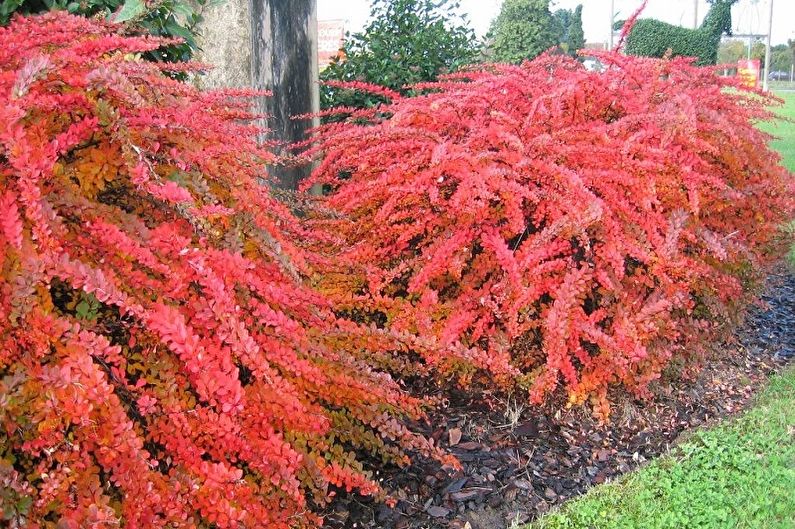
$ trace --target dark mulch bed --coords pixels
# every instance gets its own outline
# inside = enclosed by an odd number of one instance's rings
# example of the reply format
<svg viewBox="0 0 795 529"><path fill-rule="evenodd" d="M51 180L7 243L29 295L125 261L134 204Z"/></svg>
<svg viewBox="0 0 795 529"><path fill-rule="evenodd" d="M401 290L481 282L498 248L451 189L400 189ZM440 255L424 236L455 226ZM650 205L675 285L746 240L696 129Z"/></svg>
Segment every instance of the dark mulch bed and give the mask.
<svg viewBox="0 0 795 529"><path fill-rule="evenodd" d="M379 479L398 501L394 508L353 496L340 497L326 518L326 528L448 528L501 529L515 521L523 523L597 484L610 480L665 452L683 431L712 422L741 410L767 378L795 355L795 274L784 268L771 276L768 291L763 297L764 307L754 308L730 340L716 349L715 358L707 363L694 379L658 386L653 398L642 402L625 396L615 399L610 424L599 425L585 408L562 411L553 403L544 407L521 407L521 403L483 394L477 397L451 394L449 405L433 415L431 422L436 428L426 432L458 457L464 469L451 474L432 462L418 462L409 468L387 471Z"/></svg>

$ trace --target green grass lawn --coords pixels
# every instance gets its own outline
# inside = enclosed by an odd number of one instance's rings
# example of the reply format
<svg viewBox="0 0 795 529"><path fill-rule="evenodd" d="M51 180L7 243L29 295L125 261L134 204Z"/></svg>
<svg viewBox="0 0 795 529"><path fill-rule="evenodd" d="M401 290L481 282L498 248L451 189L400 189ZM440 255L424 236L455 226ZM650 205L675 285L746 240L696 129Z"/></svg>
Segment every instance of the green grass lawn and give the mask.
<svg viewBox="0 0 795 529"><path fill-rule="evenodd" d="M780 138L773 142L771 146L776 150L781 153L784 163L791 171L795 171L795 123L780 121L773 123L765 123L761 125L762 129ZM786 101L783 107L776 109L781 116L790 119L795 120L795 92L781 92L776 94Z"/></svg>
<svg viewBox="0 0 795 529"><path fill-rule="evenodd" d="M773 378L752 409L738 418L711 429L697 431L669 455L663 457L613 483L596 487L583 497L564 504L561 509L553 511L525 529L751 529L795 529L795 368L790 368L782 374Z"/></svg>
<svg viewBox="0 0 795 529"><path fill-rule="evenodd" d="M613 483L596 487L580 498L570 501L525 529L795 529L795 367L790 367L786 372L773 378L752 409L740 417L711 429L697 431L671 453ZM795 172L795 123L778 122L759 125L765 130L779 137L771 146L782 154L784 165ZM779 93L786 105L777 110L781 116L795 120L795 93ZM795 247L790 256L795 265Z"/></svg>
<svg viewBox="0 0 795 529"><path fill-rule="evenodd" d="M762 129L778 137L770 145L781 154L783 158L783 164L791 171L795 172L795 122L780 121L771 123L764 123L760 125ZM780 92L776 94L785 101L784 106L776 109L777 113L781 116L791 120L795 120L795 92ZM789 255L790 260L795 264L795 247L794 245ZM790 224L790 229L795 231L795 222Z"/></svg>

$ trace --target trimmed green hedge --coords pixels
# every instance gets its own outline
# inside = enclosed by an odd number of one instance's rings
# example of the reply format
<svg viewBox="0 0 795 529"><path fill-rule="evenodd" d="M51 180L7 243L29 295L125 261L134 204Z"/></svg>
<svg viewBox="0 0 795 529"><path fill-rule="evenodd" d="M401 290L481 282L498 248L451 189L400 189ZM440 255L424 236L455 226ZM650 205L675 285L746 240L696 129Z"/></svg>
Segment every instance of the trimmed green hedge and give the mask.
<svg viewBox="0 0 795 529"><path fill-rule="evenodd" d="M699 29L689 29L652 19L641 19L637 21L627 39L625 52L635 55L654 57L663 57L670 49L671 56L685 56L696 57L698 65L712 65L717 63L718 48L721 37L724 33L731 34L731 7L738 0L713 0L712 6Z"/></svg>

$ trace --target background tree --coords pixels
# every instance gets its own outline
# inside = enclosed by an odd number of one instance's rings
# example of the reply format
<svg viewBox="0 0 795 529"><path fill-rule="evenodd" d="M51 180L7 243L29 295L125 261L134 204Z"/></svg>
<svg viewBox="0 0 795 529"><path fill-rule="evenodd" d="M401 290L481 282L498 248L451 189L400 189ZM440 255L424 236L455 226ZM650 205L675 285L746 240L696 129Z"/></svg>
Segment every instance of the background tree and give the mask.
<svg viewBox="0 0 795 529"><path fill-rule="evenodd" d="M729 40L720 44L718 51L718 63L736 63L737 61L749 58L748 47L748 41L744 40ZM764 60L765 52L765 43L760 40L755 40L751 46L750 58L755 59ZM786 45L780 45L771 47L771 53L782 48L786 49Z"/></svg>
<svg viewBox="0 0 795 529"><path fill-rule="evenodd" d="M554 18L549 8L549 0L505 0L502 5L500 13L492 23L489 33L489 37L492 42L490 47L493 60L500 62L518 63L526 59L532 59L551 47L559 43L560 24L565 15Z"/></svg>
<svg viewBox="0 0 795 529"><path fill-rule="evenodd" d="M720 64L727 64L736 65L737 61L747 58L747 42L739 40L726 40L719 45L717 62Z"/></svg>
<svg viewBox="0 0 795 529"><path fill-rule="evenodd" d="M115 12L114 21L127 22L134 31L143 31L157 36L182 38L183 43L164 47L144 54L147 59L172 62L190 60L193 54L198 48L195 38L198 24L202 21L201 13L204 7L220 0L162 0L155 2L147 2L143 0L85 0L81 1L67 0L0 0L0 25L6 25L14 13L27 14L39 13L51 10L62 10L80 16L109 18Z"/></svg>
<svg viewBox="0 0 795 529"><path fill-rule="evenodd" d="M753 44L751 48L751 59L759 60L764 65L764 61L766 49L765 43L760 40L756 40Z"/></svg>
<svg viewBox="0 0 795 529"><path fill-rule="evenodd" d="M562 50L570 55L575 56L578 49L584 48L584 33L582 27L582 5L578 5L575 9L571 10L567 9L559 9L553 13L554 29L558 37L559 46Z"/></svg>
<svg viewBox="0 0 795 529"><path fill-rule="evenodd" d="M574 9L571 20L569 31L569 48L572 52L585 48L585 38L582 23L582 12L583 6L580 4Z"/></svg>
<svg viewBox="0 0 795 529"><path fill-rule="evenodd" d="M723 64L736 65L737 61L745 59L749 57L748 48L748 43L740 40L730 40L720 44L718 52L718 63ZM789 75L793 61L793 52L791 47L786 44L779 44L771 48L771 57L770 72L784 72ZM765 50L765 46L762 41L756 40L751 47L750 58L759 60L764 63Z"/></svg>
<svg viewBox="0 0 795 529"><path fill-rule="evenodd" d="M773 72L777 71L781 72L785 72L789 75L791 67L793 63L793 57L792 50L789 45L783 44L782 44L771 47L771 62L770 71Z"/></svg>
<svg viewBox="0 0 795 529"><path fill-rule="evenodd" d="M373 0L370 19L364 31L348 37L343 48L344 55L323 71L320 77L322 81L362 81L398 90L409 84L435 80L439 74L446 73L473 61L477 54L476 38L466 19L457 14L458 2L450 0ZM372 106L382 100L380 96L325 86L321 91L321 108L327 108L340 105L359 107Z"/></svg>
<svg viewBox="0 0 795 529"><path fill-rule="evenodd" d="M554 30L558 37L560 47L565 51L568 51L568 37L572 14L572 10L566 9L559 9L552 13L553 18Z"/></svg>

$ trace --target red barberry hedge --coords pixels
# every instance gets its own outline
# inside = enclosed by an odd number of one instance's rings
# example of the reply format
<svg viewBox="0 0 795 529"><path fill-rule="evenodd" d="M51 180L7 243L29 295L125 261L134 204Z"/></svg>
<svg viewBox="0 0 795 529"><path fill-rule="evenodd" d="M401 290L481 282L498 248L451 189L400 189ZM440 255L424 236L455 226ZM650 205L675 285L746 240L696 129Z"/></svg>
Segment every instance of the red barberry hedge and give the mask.
<svg viewBox="0 0 795 529"><path fill-rule="evenodd" d="M316 526L318 518L311 510L323 505L337 488L373 494L378 488L357 460L357 453L395 463L405 463L407 451L439 455L432 444L403 427L403 418L421 418L423 402L405 396L393 378L372 368L370 359L388 350L383 335L337 319L325 298L304 287L307 257L291 241L307 237L289 211L273 199L262 182L272 155L257 144L257 130L240 91L203 92L164 76L160 68L191 70L190 65L157 65L140 60L139 54L162 46L163 40L122 36L114 26L58 13L14 20L0 31L0 500L0 526L73 529L83 527L278 528Z"/></svg>
<svg viewBox="0 0 795 529"><path fill-rule="evenodd" d="M792 179L753 122L770 118L770 99L740 90L711 70L696 68L684 59L660 60L616 55L600 54L605 71L588 71L574 59L546 55L520 66L495 65L449 76L442 82L417 86L425 95L394 100L374 111L353 113L345 122L324 125L306 154L323 160L306 185L325 184L330 192L323 205L339 212L336 216L315 216L316 225L338 236L336 269L330 269L321 285L344 310L364 311L394 330L420 334L438 345L422 351L426 363L467 380L475 370L499 381L520 381L536 400L563 384L572 404L592 397L600 413L606 413L606 388L616 383L642 393L674 356L697 356L710 332L738 307L768 262L780 255L779 227L792 216Z"/></svg>

